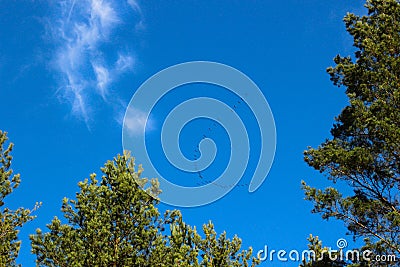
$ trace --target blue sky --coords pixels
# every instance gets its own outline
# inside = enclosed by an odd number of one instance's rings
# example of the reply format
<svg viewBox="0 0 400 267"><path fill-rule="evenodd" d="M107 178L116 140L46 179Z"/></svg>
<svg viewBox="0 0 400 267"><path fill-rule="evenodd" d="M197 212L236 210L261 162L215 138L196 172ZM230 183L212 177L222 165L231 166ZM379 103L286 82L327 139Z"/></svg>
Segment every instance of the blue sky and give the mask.
<svg viewBox="0 0 400 267"><path fill-rule="evenodd" d="M269 175L261 187L254 194L246 191L257 156L252 153L248 170L237 187L219 201L202 207L182 209L186 222L198 226L212 219L219 233L225 229L230 237L236 234L243 239L244 247L252 246L256 252L266 245L272 249L305 249L309 233L320 236L326 245L334 247L338 238L345 237L346 230L340 222L322 221L319 215L310 214L311 204L304 201L300 185L302 179L320 188L329 184L321 175L306 166L302 159L302 152L309 146L316 146L327 138L334 118L347 103L343 91L332 86L324 69L333 64L332 59L336 54L348 55L352 53L352 41L345 29L341 19L347 12L364 13L363 1L198 1L108 1L104 0L60 1L1 1L0 16L0 129L7 131L11 140L15 145L13 167L22 177L21 186L6 200L10 207L32 207L37 200L44 204L36 213L37 219L25 226L19 235L23 241L19 262L26 266L33 266L34 257L30 253L28 235L38 227L44 229L55 215L60 216L61 201L64 196L73 197L78 188L77 182L98 171L105 161L122 152L122 120L127 105L138 87L147 79L162 69L180 63L197 60L214 61L229 65L243 72L257 84L268 101L275 119L277 138L275 159ZM160 118L182 101L195 96L218 97L227 104L233 103L238 99L211 86L193 85L186 91L178 90L157 104L154 115ZM199 140L213 123L206 120L197 120L184 129L180 140L183 153L192 159ZM156 151L162 119L153 127L157 130L147 136L149 143L154 143L150 152L157 158L163 172L176 178L180 173L172 169ZM220 151L228 150L227 133L217 125L212 135ZM215 177L228 160L221 152L205 175ZM238 107L238 113L250 129L255 128L249 107ZM273 266L297 266L299 263L281 263L275 262ZM203 181L194 175L189 185L195 185ZM257 138L251 138L256 152L259 145ZM171 209L168 205L161 204L160 210ZM352 246L351 237L346 238Z"/></svg>

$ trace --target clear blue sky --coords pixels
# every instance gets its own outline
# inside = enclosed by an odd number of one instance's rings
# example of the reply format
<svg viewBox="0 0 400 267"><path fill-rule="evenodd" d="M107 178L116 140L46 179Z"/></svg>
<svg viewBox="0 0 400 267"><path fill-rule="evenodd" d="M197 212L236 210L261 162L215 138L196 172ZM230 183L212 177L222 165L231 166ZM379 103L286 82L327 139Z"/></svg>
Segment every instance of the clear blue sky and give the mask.
<svg viewBox="0 0 400 267"><path fill-rule="evenodd" d="M230 237L236 234L243 239L244 247L252 246L256 252L267 244L270 249L305 249L308 235L312 233L321 237L325 245L335 248L336 240L345 236L346 230L340 222L322 221L319 215L311 214L312 205L304 200L299 182L303 179L319 188L330 184L321 175L306 166L302 159L302 152L309 146L316 146L327 138L334 118L347 103L343 91L332 86L324 69L333 64L332 58L338 53L345 55L352 54L352 40L346 32L341 19L348 11L364 15L363 1L182 1L87 1L44 1L0 1L0 129L9 132L9 137L15 144L13 167L22 177L21 186L6 200L10 207L32 207L37 200L44 204L36 213L37 219L25 225L20 234L23 241L19 261L25 266L33 266L34 257L30 253L28 235L38 227L44 229L55 215L60 216L61 199L65 196L74 198L78 182L99 169L106 161L122 151L122 120L125 109L134 92L146 79L165 68L179 63L196 60L215 61L229 65L248 75L260 88L268 101L274 115L277 133L277 150L272 168L265 182L255 193L248 193L246 186L239 186L219 201L202 207L183 209L184 220L199 227L209 220L213 221L219 233L225 229ZM214 93L213 89L193 85L191 93L176 92L174 96L159 102L156 111L161 115L174 107L178 100ZM190 133L206 131L211 122L199 121L192 124L193 129L184 131L181 139L183 152L190 158L198 140ZM227 148L225 131L217 129L213 136L223 152ZM208 171L212 176L227 160L219 153L218 162ZM298 263L281 263L275 262L273 266L297 266ZM237 112L245 117L249 110L244 106ZM251 176L245 175L239 185L246 185ZM227 102L236 100L225 94L222 98ZM165 205L160 205L161 210L172 208ZM346 238L352 246L351 237Z"/></svg>

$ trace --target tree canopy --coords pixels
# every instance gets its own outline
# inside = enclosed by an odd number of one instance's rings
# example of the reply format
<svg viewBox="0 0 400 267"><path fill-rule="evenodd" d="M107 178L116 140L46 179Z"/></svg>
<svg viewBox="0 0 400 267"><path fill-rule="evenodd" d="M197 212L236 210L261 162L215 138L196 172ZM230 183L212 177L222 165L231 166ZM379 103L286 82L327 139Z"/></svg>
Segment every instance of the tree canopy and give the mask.
<svg viewBox="0 0 400 267"><path fill-rule="evenodd" d="M5 198L11 194L20 184L20 175L14 173L11 167L12 158L11 153L13 149L13 143L8 143L7 133L0 130L0 266L18 266L15 261L19 253L21 242L18 238L19 228L25 223L35 218L31 214L31 210L24 208L19 208L15 210L8 208L5 204Z"/></svg>
<svg viewBox="0 0 400 267"><path fill-rule="evenodd" d="M344 19L347 30L354 39L355 55L345 57L338 55L334 60L336 66L326 69L334 85L345 87L349 103L337 118L331 132L332 138L324 142L317 148L309 148L305 153L305 160L307 164L324 174L335 183L339 181L344 182L352 189L353 194L345 194L333 186L323 190L312 187L303 182L306 198L314 203L313 212L320 213L324 219L335 218L344 222L351 235L364 238L365 247L377 254L393 254L400 258L400 129L400 4L398 0L370 0L365 4L369 14L361 17L351 13L347 14Z"/></svg>
<svg viewBox="0 0 400 267"><path fill-rule="evenodd" d="M65 223L56 217L48 225L48 233L38 229L36 234L31 235L32 251L36 256L36 262L38 266L60 267L67 266L71 267L86 266L111 267L130 266L202 266L206 267L217 266L255 266L258 261L251 256L252 250L240 250L241 240L236 236L231 240L227 238L225 233L217 235L211 222L203 226L203 237L197 232L196 228L188 225L183 221L181 213L177 210L167 211L162 217L156 206L158 202L156 196L160 193L157 180L149 180L141 177L143 169L140 165L135 171L134 159L126 152L107 162L101 170L103 174L99 182L94 174L79 184L80 191L76 195L76 199L64 199L61 209L64 215Z"/></svg>

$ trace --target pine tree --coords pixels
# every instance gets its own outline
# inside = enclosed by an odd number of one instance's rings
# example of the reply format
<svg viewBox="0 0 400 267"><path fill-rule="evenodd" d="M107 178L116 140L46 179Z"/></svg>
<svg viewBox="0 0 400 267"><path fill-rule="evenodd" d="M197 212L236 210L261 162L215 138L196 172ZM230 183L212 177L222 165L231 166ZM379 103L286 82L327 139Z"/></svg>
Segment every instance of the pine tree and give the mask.
<svg viewBox="0 0 400 267"><path fill-rule="evenodd" d="M36 256L37 266L67 267L90 266L96 267L165 266L202 266L206 267L217 266L249 266L249 260L254 267L257 261L251 258L251 251L240 251L241 241L236 237L229 241L224 233L217 238L212 224L204 225L205 239L197 233L196 228L190 226L183 222L181 213L177 210L167 211L162 217L156 206L159 202L156 197L160 192L158 183L156 179L149 180L140 176L143 171L141 165L136 172L134 160L129 154L116 156L113 161L108 161L102 169L103 176L99 182L96 178L96 174L92 174L89 179L79 183L80 190L76 195L76 199L64 199L62 209L66 222L64 223L56 217L48 226L49 232L43 233L39 228L36 233L30 237L32 242L32 251Z"/></svg>
<svg viewBox="0 0 400 267"><path fill-rule="evenodd" d="M330 187L323 190L314 188L303 182L306 198L314 203L313 212L320 213L323 219L335 218L344 222L350 234L357 238L365 238L365 247L377 254L395 254L398 261L400 257L400 135L400 4L398 0L370 0L365 4L369 14L361 17L350 13L344 17L347 30L354 39L355 55L346 57L338 55L334 60L336 66L326 69L334 85L345 87L349 102L338 117L331 131L332 137L317 148L309 148L305 153L305 161L312 167L324 174L335 183L339 181L344 182L352 189L353 194L344 194L334 187ZM387 266L395 265L399 263L393 262Z"/></svg>
<svg viewBox="0 0 400 267"><path fill-rule="evenodd" d="M322 246L322 241L317 237L319 236L314 236L310 235L308 239L309 242L308 247L309 251L315 252L314 258L308 259L302 259L302 263L299 267L341 267L346 266L345 260L340 257L339 251L333 251L329 248Z"/></svg>
<svg viewBox="0 0 400 267"><path fill-rule="evenodd" d="M21 207L16 210L11 210L5 206L5 198L11 194L19 185L21 181L19 174L15 174L11 168L11 164L12 158L11 154L13 147L12 143L7 144L8 140L6 132L0 131L0 266L17 266L16 261L20 248L21 242L18 238L18 228L22 227L24 223L28 222L34 218L31 214L32 211ZM38 208L38 203L37 205L34 209Z"/></svg>

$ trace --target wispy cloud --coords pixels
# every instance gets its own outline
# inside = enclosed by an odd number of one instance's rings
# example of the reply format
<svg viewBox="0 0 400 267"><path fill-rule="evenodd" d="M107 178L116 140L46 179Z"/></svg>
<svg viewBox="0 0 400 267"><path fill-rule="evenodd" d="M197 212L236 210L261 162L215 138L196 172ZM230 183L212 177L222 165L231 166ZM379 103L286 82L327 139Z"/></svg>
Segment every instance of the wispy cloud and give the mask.
<svg viewBox="0 0 400 267"><path fill-rule="evenodd" d="M92 64L95 74L97 82L97 88L100 94L103 98L104 99L106 99L107 90L108 86L112 80L111 79L110 74L107 68L101 65L96 64Z"/></svg>
<svg viewBox="0 0 400 267"><path fill-rule="evenodd" d="M141 14L142 12L140 7L137 1L135 0L127 0L127 2L131 7L131 8L135 10Z"/></svg>
<svg viewBox="0 0 400 267"><path fill-rule="evenodd" d="M117 73L122 72L124 72L132 69L134 61L132 56L119 54L118 60L116 61L115 70Z"/></svg>
<svg viewBox="0 0 400 267"><path fill-rule="evenodd" d="M154 120L149 117L148 118L148 114L138 109L133 108L129 108L126 114L125 115L124 124L124 128L126 128L128 133L132 136L136 136L139 135L144 134L144 130L152 130L154 127Z"/></svg>
<svg viewBox="0 0 400 267"><path fill-rule="evenodd" d="M54 66L60 75L60 85L58 93L72 104L72 113L88 122L90 114L90 98L99 95L106 102L109 94L110 85L118 79L120 75L133 69L134 65L134 57L125 51L120 51L121 44L116 44L110 40L116 30L123 26L126 12L129 7L133 16L141 17L141 8L135 0L119 1L97 0L69 0L59 2L52 23L51 30L55 48ZM142 23L141 19L137 19L137 25Z"/></svg>

